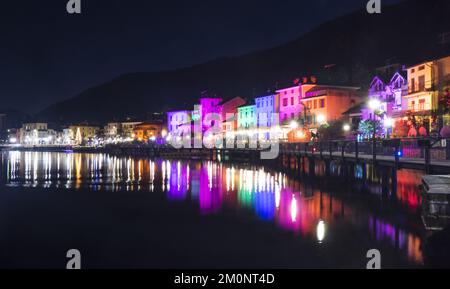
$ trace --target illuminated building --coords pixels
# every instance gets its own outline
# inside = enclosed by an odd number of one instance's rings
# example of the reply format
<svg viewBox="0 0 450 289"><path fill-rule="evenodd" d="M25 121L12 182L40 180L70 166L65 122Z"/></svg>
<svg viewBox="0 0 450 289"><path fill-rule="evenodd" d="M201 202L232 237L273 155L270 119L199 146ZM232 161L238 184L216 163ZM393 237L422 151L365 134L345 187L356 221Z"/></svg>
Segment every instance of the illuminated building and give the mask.
<svg viewBox="0 0 450 289"><path fill-rule="evenodd" d="M449 86L450 80L450 55L441 59L429 61L414 65L407 68L408 94L404 96L404 100L402 103L402 109L406 112L404 115L410 118L414 117L416 122L427 130L427 134L437 123L433 124L432 111L444 111L448 106L448 102L439 102L444 96L445 88ZM450 115L443 115L444 124L450 122Z"/></svg>
<svg viewBox="0 0 450 289"><path fill-rule="evenodd" d="M120 133L123 138L128 139L134 139L134 128L138 125L142 123L143 122L136 122L130 121L128 122L122 122L120 123L121 131Z"/></svg>
<svg viewBox="0 0 450 289"><path fill-rule="evenodd" d="M191 123L191 111L183 110L179 110L181 111L171 111L167 112L167 127L169 136L180 133L180 128L185 125L190 125Z"/></svg>
<svg viewBox="0 0 450 289"><path fill-rule="evenodd" d="M48 123L24 123L21 128L20 131L20 141L22 144L29 145L40 145L47 144L51 141L49 137Z"/></svg>
<svg viewBox="0 0 450 289"><path fill-rule="evenodd" d="M135 126L134 131L135 139L139 141L143 141L145 142L151 140L149 141L154 141L162 136L162 125L163 124L154 122L150 123L151 122L146 122Z"/></svg>
<svg viewBox="0 0 450 289"><path fill-rule="evenodd" d="M99 127L86 125L70 125L69 128L71 135L71 139L77 144L81 144L89 140L93 139L97 136L100 129Z"/></svg>
<svg viewBox="0 0 450 289"><path fill-rule="evenodd" d="M256 111L256 105L246 105L238 107L238 128L239 130L246 129L256 128L257 124Z"/></svg>
<svg viewBox="0 0 450 289"><path fill-rule="evenodd" d="M202 97L200 100L200 119L202 126L203 133L211 127L216 125L216 121L221 120L216 118L222 118L222 105L221 107L222 99L220 98Z"/></svg>
<svg viewBox="0 0 450 289"><path fill-rule="evenodd" d="M311 129L316 129L321 126L321 125L331 121L340 119L343 113L353 106L361 101L361 100L357 93L358 87L335 86L323 85L315 85L309 86L307 90L303 90L304 92L301 99L302 105L304 110L301 117L305 126Z"/></svg>
<svg viewBox="0 0 450 289"><path fill-rule="evenodd" d="M383 81L382 77L376 76L372 81L369 87L368 96L369 101L373 99L378 100L380 104L379 109L380 114L373 116L373 110L368 107L362 108L362 119L372 119L375 117L381 119L387 116L391 117L402 110L402 100L403 96L407 93L407 82L405 78L397 71L388 82Z"/></svg>
<svg viewBox="0 0 450 289"><path fill-rule="evenodd" d="M107 123L104 127L104 136L107 138L113 138L119 136L121 132L122 128L122 124L119 122L109 122L111 123Z"/></svg>
<svg viewBox="0 0 450 289"><path fill-rule="evenodd" d="M237 120L238 107L239 107L245 104L245 100L240 97L235 97L230 100L223 102L222 107L222 115L223 125L222 127L224 134L228 134L232 133L237 129L238 119Z"/></svg>
<svg viewBox="0 0 450 289"><path fill-rule="evenodd" d="M294 119L298 119L302 110L300 99L301 99L301 94L300 85L282 89L276 91L277 93L277 98L279 101L279 110L280 124L283 124L288 121Z"/></svg>
<svg viewBox="0 0 450 289"><path fill-rule="evenodd" d="M279 106L278 95L270 95L258 97L255 98L256 111L257 123L258 127L270 127L277 124L276 120L274 119L275 115L279 110Z"/></svg>

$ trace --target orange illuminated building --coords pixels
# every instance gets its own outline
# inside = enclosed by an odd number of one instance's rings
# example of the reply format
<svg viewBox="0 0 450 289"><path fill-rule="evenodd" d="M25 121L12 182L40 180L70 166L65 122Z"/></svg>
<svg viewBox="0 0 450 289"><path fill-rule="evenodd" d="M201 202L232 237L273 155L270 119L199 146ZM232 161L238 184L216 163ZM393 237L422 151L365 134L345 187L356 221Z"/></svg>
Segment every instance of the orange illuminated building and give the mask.
<svg viewBox="0 0 450 289"><path fill-rule="evenodd" d="M336 86L320 85L308 85L308 89L304 89L301 100L303 108L302 118L307 127L315 129L326 123L336 120L342 117L342 113L359 103L363 101L358 94L359 87Z"/></svg>
<svg viewBox="0 0 450 289"><path fill-rule="evenodd" d="M160 123L142 123L140 124L135 126L134 131L135 139L139 141L143 141L154 140L159 137L161 137L162 129L162 124Z"/></svg>

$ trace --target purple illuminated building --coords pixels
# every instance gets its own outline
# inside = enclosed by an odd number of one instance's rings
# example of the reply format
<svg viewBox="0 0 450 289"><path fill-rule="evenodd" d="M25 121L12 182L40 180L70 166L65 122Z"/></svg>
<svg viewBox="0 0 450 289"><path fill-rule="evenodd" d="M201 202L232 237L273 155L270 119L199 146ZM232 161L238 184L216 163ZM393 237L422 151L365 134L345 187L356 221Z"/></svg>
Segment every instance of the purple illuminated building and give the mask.
<svg viewBox="0 0 450 289"><path fill-rule="evenodd" d="M402 111L402 97L407 91L407 82L405 78L397 71L390 80L383 80L383 78L378 76L374 77L369 87L368 96L368 101L375 99L379 101L380 105L378 110L382 111L384 116L390 117L394 116L396 112ZM371 119L374 117L374 113L373 109L366 107L362 110L362 119Z"/></svg>

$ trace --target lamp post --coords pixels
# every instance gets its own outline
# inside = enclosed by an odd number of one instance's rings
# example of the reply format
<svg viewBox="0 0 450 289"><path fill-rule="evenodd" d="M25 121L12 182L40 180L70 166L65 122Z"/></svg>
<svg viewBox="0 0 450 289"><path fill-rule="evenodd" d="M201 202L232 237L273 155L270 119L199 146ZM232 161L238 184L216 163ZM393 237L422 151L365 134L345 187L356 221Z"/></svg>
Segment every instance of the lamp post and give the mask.
<svg viewBox="0 0 450 289"><path fill-rule="evenodd" d="M379 110L379 108L381 104L379 100L374 98L370 100L368 104L370 109L373 111L373 128L372 147L373 161L377 160L376 159L376 122L375 113L378 108Z"/></svg>

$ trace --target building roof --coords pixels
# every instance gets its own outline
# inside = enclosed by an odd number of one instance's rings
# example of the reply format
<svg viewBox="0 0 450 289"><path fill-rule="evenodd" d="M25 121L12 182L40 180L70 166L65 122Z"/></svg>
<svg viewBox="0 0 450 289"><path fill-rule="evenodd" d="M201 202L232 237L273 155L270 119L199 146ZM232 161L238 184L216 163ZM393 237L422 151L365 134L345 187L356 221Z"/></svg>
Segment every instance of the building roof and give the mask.
<svg viewBox="0 0 450 289"><path fill-rule="evenodd" d="M365 103L363 102L360 103L355 105L346 111L341 114L343 115L347 115L361 113L361 110L365 107Z"/></svg>

